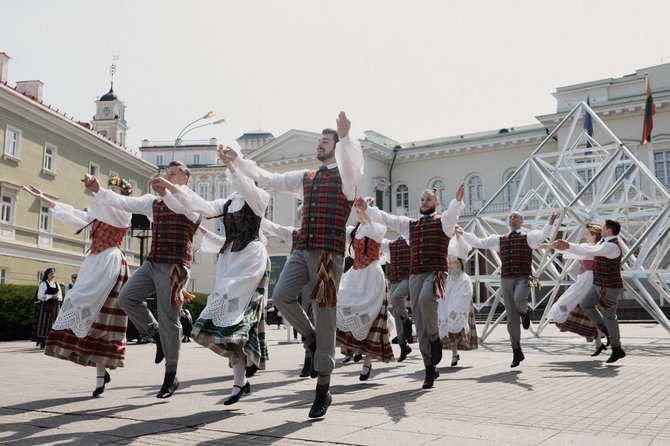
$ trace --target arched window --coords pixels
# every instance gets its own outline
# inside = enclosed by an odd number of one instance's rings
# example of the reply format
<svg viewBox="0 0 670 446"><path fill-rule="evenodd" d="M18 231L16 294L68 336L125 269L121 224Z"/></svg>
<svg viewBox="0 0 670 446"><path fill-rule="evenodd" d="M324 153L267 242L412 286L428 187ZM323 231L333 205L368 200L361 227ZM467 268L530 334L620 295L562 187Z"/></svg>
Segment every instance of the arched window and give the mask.
<svg viewBox="0 0 670 446"><path fill-rule="evenodd" d="M514 200L518 191L521 192L520 185L520 178L516 177L506 185L504 192L504 201L511 204ZM513 170L507 172L504 176L503 180L503 184L514 175L515 171Z"/></svg>
<svg viewBox="0 0 670 446"><path fill-rule="evenodd" d="M483 192L483 185L481 177L477 175L472 175L468 180L466 186L466 201L467 205L473 206L476 202L483 201L484 197Z"/></svg>
<svg viewBox="0 0 670 446"><path fill-rule="evenodd" d="M439 178L432 180L429 184L428 189L435 189L437 194L438 200L442 206L446 206L447 202L446 201L446 190L443 180Z"/></svg>
<svg viewBox="0 0 670 446"><path fill-rule="evenodd" d="M396 200L395 203L396 209L401 207L407 210L409 206L409 191L407 185L401 184L396 187L395 196Z"/></svg>

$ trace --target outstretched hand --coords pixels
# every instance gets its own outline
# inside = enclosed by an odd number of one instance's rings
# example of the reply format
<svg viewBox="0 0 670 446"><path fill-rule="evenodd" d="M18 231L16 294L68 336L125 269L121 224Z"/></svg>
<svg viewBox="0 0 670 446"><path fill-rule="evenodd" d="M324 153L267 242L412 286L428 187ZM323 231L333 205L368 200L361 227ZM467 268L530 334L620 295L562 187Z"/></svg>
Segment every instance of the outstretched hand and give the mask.
<svg viewBox="0 0 670 446"><path fill-rule="evenodd" d="M85 174L83 179L81 179L81 180L84 184L87 190L93 193L97 193L100 189L100 185L96 177L92 175L88 174Z"/></svg>
<svg viewBox="0 0 670 446"><path fill-rule="evenodd" d="M345 137L349 134L351 123L347 117L345 112L341 111L338 116L337 121L336 119L337 125L337 133L339 138L341 139Z"/></svg>
<svg viewBox="0 0 670 446"><path fill-rule="evenodd" d="M553 225L558 215L556 212L553 212L550 217L549 224L552 225Z"/></svg>
<svg viewBox="0 0 670 446"><path fill-rule="evenodd" d="M30 185L27 187L24 185L22 185L22 189L29 193L34 197L44 204L52 208L56 207L55 206L55 202L44 195L39 189L32 185Z"/></svg>
<svg viewBox="0 0 670 446"><path fill-rule="evenodd" d="M455 195L455 199L460 202L463 199L464 195L464 183L462 182L458 188Z"/></svg>
<svg viewBox="0 0 670 446"><path fill-rule="evenodd" d="M558 239L554 241L552 245L553 249L565 251L563 250L567 250L570 246L569 243L563 240L559 239Z"/></svg>
<svg viewBox="0 0 670 446"><path fill-rule="evenodd" d="M366 211L368 206L366 200L359 196L354 201L353 206L357 209L362 212Z"/></svg>
<svg viewBox="0 0 670 446"><path fill-rule="evenodd" d="M229 166L238 156L237 152L230 147L226 146L225 149L223 145L219 145L217 150L220 160Z"/></svg>

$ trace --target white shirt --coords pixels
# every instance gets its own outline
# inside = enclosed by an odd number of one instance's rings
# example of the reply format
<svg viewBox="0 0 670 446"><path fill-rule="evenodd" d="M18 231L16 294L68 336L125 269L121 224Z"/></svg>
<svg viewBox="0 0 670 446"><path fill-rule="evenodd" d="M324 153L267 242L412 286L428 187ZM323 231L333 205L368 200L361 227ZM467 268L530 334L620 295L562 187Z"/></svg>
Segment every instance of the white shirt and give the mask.
<svg viewBox="0 0 670 446"><path fill-rule="evenodd" d="M261 230L267 233L268 235L282 239L289 247L292 247L294 227L290 226L283 226L264 218L261 221Z"/></svg>
<svg viewBox="0 0 670 446"><path fill-rule="evenodd" d="M335 147L335 154L336 162L326 166L330 169L338 166L342 182L342 190L347 199L354 200L356 196L356 187L364 172L364 160L360 144L357 140L353 140L347 135L338 142ZM303 196L303 179L307 169L282 173L272 173L257 166L253 161L244 159L238 155L234 162L235 167L245 175L262 184L273 189L288 193L302 200Z"/></svg>
<svg viewBox="0 0 670 446"><path fill-rule="evenodd" d="M467 243L476 248L491 250L499 252L500 250L500 240L501 236L496 234L481 238L470 232L465 232L461 235ZM535 249L539 248L540 244L551 235L554 229L553 225L547 224L540 230L534 230L527 233L527 243L530 248Z"/></svg>
<svg viewBox="0 0 670 446"><path fill-rule="evenodd" d="M107 189L100 188L98 192L93 195L100 198L103 204L132 213L145 215L149 220L153 222L153 203L158 198L162 198L169 209L173 212L184 215L193 222L197 222L200 216L197 212L192 212L185 209L173 195L168 190L163 198L150 194L146 194L140 197L132 197L121 195ZM190 190L185 186L177 186L184 191Z"/></svg>
<svg viewBox="0 0 670 446"><path fill-rule="evenodd" d="M131 220L131 214L123 210L103 205L101 198L96 197L89 207L89 212L78 210L69 205L58 202L55 203L54 212L54 217L59 220L77 227L82 228L86 226L96 219L112 226L119 228L126 228L130 226Z"/></svg>
<svg viewBox="0 0 670 446"><path fill-rule="evenodd" d="M39 285L38 290L37 297L40 301L45 302L51 299L53 295L46 295L47 286L47 282L41 281ZM55 286L58 291L55 295L58 296L58 301L62 301L63 299L60 286L56 281Z"/></svg>
<svg viewBox="0 0 670 446"><path fill-rule="evenodd" d="M595 257L605 257L609 259L613 259L618 257L621 255L621 251L617 243L608 243L609 240L617 239L617 236L610 236L602 239L600 243L587 245L581 244L570 244L570 247L565 252L574 255L574 258L589 260Z"/></svg>
<svg viewBox="0 0 670 446"><path fill-rule="evenodd" d="M398 216L392 215L373 206L368 206L367 212L372 220L381 223L390 229L395 231L408 241L410 238L410 222L417 219L411 219L405 216ZM446 212L443 213L440 218L443 231L448 237L452 237L460 214L465 206L462 201L452 199ZM430 215L436 215L434 213Z"/></svg>

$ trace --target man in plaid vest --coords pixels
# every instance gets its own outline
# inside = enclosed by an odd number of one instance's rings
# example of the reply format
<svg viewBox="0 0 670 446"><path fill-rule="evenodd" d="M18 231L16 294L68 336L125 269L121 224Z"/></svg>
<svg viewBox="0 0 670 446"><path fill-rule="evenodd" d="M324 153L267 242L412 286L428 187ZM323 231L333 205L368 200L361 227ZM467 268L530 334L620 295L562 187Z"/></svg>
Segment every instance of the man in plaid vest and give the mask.
<svg viewBox="0 0 670 446"><path fill-rule="evenodd" d="M157 349L154 363L159 364L165 357L165 374L163 384L157 395L158 398L169 398L179 385L176 375L182 336L182 328L180 322L180 312L185 293L183 289L188 279L192 256L192 240L200 221L199 214L186 210L173 195L158 185L153 186L159 197L149 194L138 197L126 197L101 188L94 177L86 185L87 189L101 198L106 205L133 213L147 216L153 223L152 246L147 259L123 287L118 298L119 304L137 328L155 340ZM169 164L166 174L166 179L176 185L185 186L191 176L188 169L182 162L174 161ZM154 292L158 311L158 322L154 317L145 304L147 299Z"/></svg>
<svg viewBox="0 0 670 446"><path fill-rule="evenodd" d="M340 112L337 121L337 132L331 129L324 129L318 143L317 158L323 163L317 171L300 170L286 173L271 173L256 166L252 161L243 159L233 152L228 152L238 170L265 186L291 194L304 202L301 229L292 253L284 267L273 292L273 301L285 318L302 334L304 344L312 353L312 377L317 377L316 395L308 417L314 418L324 416L332 399L329 392L330 376L335 364L336 295L343 269L343 257L346 238L346 224L356 192L357 183L363 174L364 160L360 144L349 137L350 123L344 112ZM309 286L314 320L314 326L296 298L304 286Z"/></svg>
<svg viewBox="0 0 670 446"><path fill-rule="evenodd" d="M449 238L453 235L458 218L464 206L462 200L464 193L464 186L462 182L446 212L441 215L436 213L436 209L439 204L435 189L424 190L420 199L420 210L422 217L418 219L392 215L367 204L364 199L358 198L355 203L357 208L368 213L370 219L383 224L409 240L410 254L410 266L409 289L410 301L420 349L424 363L426 376L422 388L431 388L439 373L436 368L442 357L442 342L439 336L438 314L438 298L444 299L444 282L448 266L448 252Z"/></svg>
<svg viewBox="0 0 670 446"><path fill-rule="evenodd" d="M405 301L409 295L409 283L411 255L409 246L407 242L402 236L398 235L397 239L393 241L384 239L381 246L381 251L390 262L389 289L390 302L393 308L393 315L396 327L398 344L402 352L396 361L402 362L412 350L407 344L411 342L412 332L412 322L405 307Z"/></svg>
<svg viewBox="0 0 670 446"><path fill-rule="evenodd" d="M497 235L492 235L485 238L479 238L475 235L467 232L463 234L465 241L475 248L492 250L500 253L502 266L501 281L501 290L507 318L507 327L513 351L513 360L510 367L517 367L525 358L520 346L520 325L522 319L524 329L530 328L530 315L528 309L528 297L530 290L530 276L532 276L532 250L539 248L541 243L554 232L553 224L558 214L552 213L548 223L540 230L534 230L526 233L521 231L524 220L523 216L517 212L511 212L508 221L511 232L501 236Z"/></svg>
<svg viewBox="0 0 670 446"><path fill-rule="evenodd" d="M605 361L612 364L626 355L621 347L619 326L616 313L619 299L623 293L623 280L621 274L621 265L622 251L618 236L621 226L618 221L608 218L602 228L602 238L598 244L591 246L582 246L578 244L569 243L562 240L556 240L553 245L554 249L565 251L575 255L580 259L594 259L593 269L593 286L582 299L580 304L583 311L598 327L601 331L607 335L608 342L612 347L612 355Z"/></svg>

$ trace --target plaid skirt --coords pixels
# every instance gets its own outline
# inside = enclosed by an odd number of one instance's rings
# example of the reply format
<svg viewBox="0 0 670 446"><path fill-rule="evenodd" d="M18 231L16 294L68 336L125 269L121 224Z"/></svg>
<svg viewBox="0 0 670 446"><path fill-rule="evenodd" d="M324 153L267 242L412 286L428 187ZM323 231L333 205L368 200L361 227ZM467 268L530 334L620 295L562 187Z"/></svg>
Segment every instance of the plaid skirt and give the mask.
<svg viewBox="0 0 670 446"><path fill-rule="evenodd" d="M476 323L473 303L471 301L470 306L470 310L468 316L469 331L462 329L460 333L451 333L447 336L443 337L443 348L450 349L453 342L457 342L457 350L472 350L478 348L478 337L476 327Z"/></svg>
<svg viewBox="0 0 670 446"><path fill-rule="evenodd" d="M595 339L597 335L597 327L595 323L593 323L583 311L579 304L569 315L566 321L562 323L554 323L559 328L561 332L569 331L577 334L586 337L589 342Z"/></svg>
<svg viewBox="0 0 670 446"><path fill-rule="evenodd" d="M35 303L35 308L34 319L31 331L30 340L39 344L44 344L59 313L61 303L51 299L47 301L39 301Z"/></svg>
<svg viewBox="0 0 670 446"><path fill-rule="evenodd" d="M373 359L377 359L385 362L389 362L395 360L390 340L388 325L388 294L386 292L381 309L370 329L365 340L358 340L349 332L344 332L339 329L336 330L336 345L341 348L341 352L346 356L351 356L357 354L368 355Z"/></svg>
<svg viewBox="0 0 670 446"><path fill-rule="evenodd" d="M95 366L100 363L110 370L124 366L126 343L126 335L127 317L124 311L118 306L118 296L123 285L128 281L129 275L128 264L124 258L116 283L109 294L89 332L84 338L79 338L69 329L51 331L46 342L45 354L57 358L71 361L84 366Z"/></svg>
<svg viewBox="0 0 670 446"><path fill-rule="evenodd" d="M269 359L265 334L265 322L266 318L265 305L265 296L256 291L245 311L242 320L238 324L226 327L219 327L213 324L212 319L198 319L195 323L191 332L191 338L196 342L208 348L219 355L229 358L231 365L239 359L245 358L236 358L229 344L241 344L247 359L263 371L268 357Z"/></svg>

